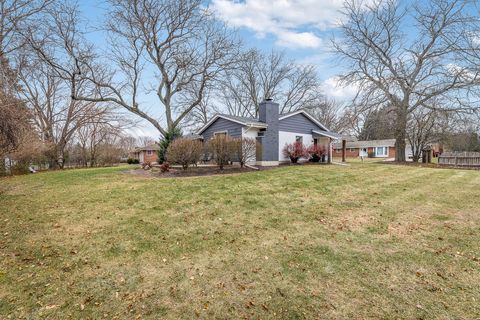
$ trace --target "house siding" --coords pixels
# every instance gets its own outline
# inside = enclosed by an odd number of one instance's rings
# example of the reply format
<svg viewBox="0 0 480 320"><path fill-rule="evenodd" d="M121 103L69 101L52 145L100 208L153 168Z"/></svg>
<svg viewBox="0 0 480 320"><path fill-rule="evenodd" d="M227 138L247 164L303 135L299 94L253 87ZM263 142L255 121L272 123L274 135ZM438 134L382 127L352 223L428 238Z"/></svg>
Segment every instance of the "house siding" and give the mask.
<svg viewBox="0 0 480 320"><path fill-rule="evenodd" d="M229 136L234 137L242 137L242 129L244 126L238 123L228 120L221 118L216 119L209 127L202 132L202 134L204 141L208 141L211 137L212 138L215 132L223 131L227 131Z"/></svg>
<svg viewBox="0 0 480 320"><path fill-rule="evenodd" d="M300 113L279 121L279 131L290 132L305 134L311 134L313 130L324 131L324 130L304 115Z"/></svg>
<svg viewBox="0 0 480 320"><path fill-rule="evenodd" d="M268 101L263 101L259 106L259 120L267 124L268 126L264 132L263 130L263 136L258 137L257 140L262 146L261 150L261 157L257 157L257 160L265 163L274 164L278 163L279 159L279 105L276 103Z"/></svg>

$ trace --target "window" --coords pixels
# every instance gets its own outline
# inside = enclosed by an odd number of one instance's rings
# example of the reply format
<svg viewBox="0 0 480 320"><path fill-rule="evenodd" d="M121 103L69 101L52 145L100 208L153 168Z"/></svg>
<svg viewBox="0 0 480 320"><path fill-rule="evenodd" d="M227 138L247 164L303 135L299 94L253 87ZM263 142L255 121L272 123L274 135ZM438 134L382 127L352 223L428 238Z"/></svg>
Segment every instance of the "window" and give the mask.
<svg viewBox="0 0 480 320"><path fill-rule="evenodd" d="M151 150L147 150L147 155L152 155L153 151Z"/></svg>
<svg viewBox="0 0 480 320"><path fill-rule="evenodd" d="M318 139L316 138L314 138L314 140L313 144L316 146L318 143Z"/></svg>
<svg viewBox="0 0 480 320"><path fill-rule="evenodd" d="M212 135L217 136L227 136L228 132L226 131L221 131L217 132L213 132L215 133Z"/></svg>
<svg viewBox="0 0 480 320"><path fill-rule="evenodd" d="M303 137L301 136L296 136L296 142L298 143L302 143L303 145Z"/></svg>
<svg viewBox="0 0 480 320"><path fill-rule="evenodd" d="M376 156L379 157L383 157L388 156L388 147L376 147Z"/></svg>

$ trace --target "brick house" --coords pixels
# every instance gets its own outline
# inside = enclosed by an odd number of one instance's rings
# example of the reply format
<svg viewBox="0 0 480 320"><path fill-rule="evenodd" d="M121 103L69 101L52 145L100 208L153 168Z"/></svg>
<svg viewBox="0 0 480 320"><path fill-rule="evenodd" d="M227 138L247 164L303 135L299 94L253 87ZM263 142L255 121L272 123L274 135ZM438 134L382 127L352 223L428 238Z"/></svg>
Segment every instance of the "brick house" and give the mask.
<svg viewBox="0 0 480 320"><path fill-rule="evenodd" d="M395 146L395 139L385 139L381 140L357 141L346 141L346 157L358 157L363 155L365 157L371 156L377 158L395 158L396 153ZM334 156L341 157L342 153L342 143L335 143L333 146L334 152ZM410 146L406 146L406 153L407 157L411 155L411 150Z"/></svg>
<svg viewBox="0 0 480 320"><path fill-rule="evenodd" d="M158 162L158 154L159 146L156 142L154 144L142 147L137 148L131 152L131 158L138 159L141 164L148 162L152 163L153 162Z"/></svg>

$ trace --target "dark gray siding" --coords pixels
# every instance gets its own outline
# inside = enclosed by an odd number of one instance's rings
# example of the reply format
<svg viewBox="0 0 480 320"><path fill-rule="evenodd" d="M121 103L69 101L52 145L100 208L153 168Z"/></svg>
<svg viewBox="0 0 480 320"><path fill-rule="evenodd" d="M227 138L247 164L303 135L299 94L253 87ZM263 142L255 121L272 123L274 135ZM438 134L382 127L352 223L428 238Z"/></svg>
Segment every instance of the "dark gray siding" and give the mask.
<svg viewBox="0 0 480 320"><path fill-rule="evenodd" d="M279 121L279 104L269 101L265 101L259 104L259 120L267 124L268 126L261 137L256 141L259 141L262 147L262 151L260 161L278 161L279 149L279 133L278 129Z"/></svg>
<svg viewBox="0 0 480 320"><path fill-rule="evenodd" d="M207 141L213 136L214 132L223 131L228 131L228 135L232 137L241 137L242 133L242 125L238 123L228 120L221 118L219 118L213 122L207 129L203 131L202 135L204 139L204 141Z"/></svg>
<svg viewBox="0 0 480 320"><path fill-rule="evenodd" d="M307 134L311 134L312 130L325 131L317 125L304 115L300 113L279 121L279 131L291 132L298 133Z"/></svg>

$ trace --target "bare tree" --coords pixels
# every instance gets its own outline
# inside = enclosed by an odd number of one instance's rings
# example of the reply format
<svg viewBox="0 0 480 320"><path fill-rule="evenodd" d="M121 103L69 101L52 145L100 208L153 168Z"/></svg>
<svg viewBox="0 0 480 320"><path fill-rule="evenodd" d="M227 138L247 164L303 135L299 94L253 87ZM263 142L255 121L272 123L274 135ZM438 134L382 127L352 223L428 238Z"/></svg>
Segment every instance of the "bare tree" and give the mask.
<svg viewBox="0 0 480 320"><path fill-rule="evenodd" d="M242 168L247 164L254 161L256 157L257 150L260 146L255 138L233 138L230 142L232 145L232 160L238 161Z"/></svg>
<svg viewBox="0 0 480 320"><path fill-rule="evenodd" d="M4 55L7 56L24 45L25 42L21 35L23 31L36 21L36 16L43 11L55 1L53 0L0 0L0 58Z"/></svg>
<svg viewBox="0 0 480 320"><path fill-rule="evenodd" d="M138 143L137 138L131 135L125 134L121 137L121 138L119 142L120 146L123 151L122 158L127 158L130 152L134 150L138 145Z"/></svg>
<svg viewBox="0 0 480 320"><path fill-rule="evenodd" d="M428 145L439 141L444 132L448 126L448 118L444 112L438 111L431 111L427 109L418 109L411 113L409 119L407 126L408 127L407 134L407 139L410 145L412 153L412 160L417 163L422 156L422 152Z"/></svg>
<svg viewBox="0 0 480 320"><path fill-rule="evenodd" d="M396 126L394 130L396 142L396 161L405 161L405 149L407 134L407 125L409 114L419 109L458 111L470 110L475 107L472 90L479 82L479 43L474 38L479 31L478 18L467 8L472 1L464 0L433 0L405 6L400 2L393 0L367 2L351 0L346 2L344 10L347 20L341 27L342 38L333 41L334 49L347 65L347 71L341 78L344 84L357 84L360 90L355 102L361 105L374 108L385 103L391 105L394 109ZM406 27L412 31L407 35L404 31Z"/></svg>
<svg viewBox="0 0 480 320"><path fill-rule="evenodd" d="M336 132L341 132L345 131L345 127L346 125L342 116L343 114L344 105L333 99L330 99L324 96L319 94L317 99L305 107L305 109L329 129Z"/></svg>
<svg viewBox="0 0 480 320"><path fill-rule="evenodd" d="M152 138L148 136L141 136L137 138L138 146L146 146L154 144L156 142L155 139Z"/></svg>
<svg viewBox="0 0 480 320"><path fill-rule="evenodd" d="M200 0L110 0L106 26L111 50L104 58L110 62L109 66L103 65L92 49L81 35L80 28L81 23L76 8L63 8L52 12L50 34L42 41L56 44L62 52L63 57L48 52L37 44L35 48L39 51L42 58L49 62L66 79L70 79L74 85L85 83L95 90L90 94L83 94L73 89L74 99L92 102L107 102L115 104L148 121L163 135L179 125L195 107L201 103L206 87L235 60L238 44L233 35L225 25L219 22L207 11L203 9ZM160 119L148 112L150 106L141 98L149 94L156 94L165 119ZM39 43L37 39L31 43Z"/></svg>
<svg viewBox="0 0 480 320"><path fill-rule="evenodd" d="M314 103L318 96L319 85L315 68L311 65L300 65L286 59L284 52L273 51L268 54L252 49L243 54L235 69L224 75L219 83L219 91L220 101L227 113L238 116L251 117L257 116L259 103L266 98L271 98L280 103L280 112L285 113L304 108Z"/></svg>
<svg viewBox="0 0 480 320"><path fill-rule="evenodd" d="M61 78L49 65L41 63L43 61L34 60L30 66L22 69L19 75L20 83L24 89L19 93L32 113L34 124L45 144L51 148L50 159L51 165L56 167L63 168L65 160L65 155L66 147L72 140L79 129L91 123L97 123L99 118L105 119L106 115L109 114L109 107L98 103L81 101L72 98L72 88L70 82ZM85 89L81 86L75 86L74 94L85 94Z"/></svg>
<svg viewBox="0 0 480 320"><path fill-rule="evenodd" d="M111 156L104 154L107 153L114 153L119 159L121 154L120 140L122 139L123 130L122 125L119 121L113 121L104 115L100 115L95 119L77 130L77 138L82 150L82 160L84 167L88 164L92 167L96 166L101 158L109 160L102 162L112 164Z"/></svg>

